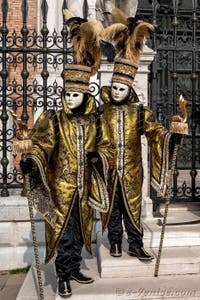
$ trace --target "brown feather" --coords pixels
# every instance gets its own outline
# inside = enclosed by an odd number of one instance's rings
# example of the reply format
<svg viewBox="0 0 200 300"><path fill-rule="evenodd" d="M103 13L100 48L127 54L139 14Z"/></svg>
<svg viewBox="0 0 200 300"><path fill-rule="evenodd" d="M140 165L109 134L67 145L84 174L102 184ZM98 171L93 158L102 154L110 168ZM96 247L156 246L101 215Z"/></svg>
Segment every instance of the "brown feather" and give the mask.
<svg viewBox="0 0 200 300"><path fill-rule="evenodd" d="M76 63L81 64L83 64L91 67L92 71L91 75L94 75L97 71L99 67L101 58L100 43L100 35L99 37L100 27L99 22L91 21L91 20L87 22L80 25L80 27L79 31L77 35L73 37L72 41L74 49Z"/></svg>
<svg viewBox="0 0 200 300"><path fill-rule="evenodd" d="M154 26L151 24L146 22L140 21L138 25L135 28L128 41L127 40L126 55L125 53L126 58L127 58L133 61L138 64L140 59L140 57L143 47L144 42L144 38L148 38L150 35L150 31L151 33L154 29Z"/></svg>
<svg viewBox="0 0 200 300"><path fill-rule="evenodd" d="M64 10L63 13L67 21L74 51L74 63L86 65L91 67L91 75L94 75L97 71L100 65L101 57L101 46L104 36L104 28L101 22L94 19L85 20L76 17L68 10Z"/></svg>
<svg viewBox="0 0 200 300"><path fill-rule="evenodd" d="M154 26L151 24L146 22L140 21L136 27L135 28L131 36L131 43L132 41L134 45L137 41L139 41L145 37L148 38L150 36L150 32L153 32L154 30Z"/></svg>
<svg viewBox="0 0 200 300"><path fill-rule="evenodd" d="M104 39L109 42L109 41L111 42L115 40L116 40L117 36L119 36L121 32L127 33L128 31L128 27L126 25L119 23L115 23L117 24L113 24L104 29L103 35L103 39Z"/></svg>
<svg viewBox="0 0 200 300"><path fill-rule="evenodd" d="M93 19L89 19L88 22L89 24L95 28L95 30L96 34L100 36L100 38L103 34L104 30L104 28L101 22L97 20Z"/></svg>
<svg viewBox="0 0 200 300"><path fill-rule="evenodd" d="M66 9L63 9L63 13L65 20L69 20L71 18L75 17L74 12L73 14L70 10Z"/></svg>
<svg viewBox="0 0 200 300"><path fill-rule="evenodd" d="M113 24L116 23L123 23L121 24L127 25L127 17L123 11L121 9L117 8L113 8L111 12L111 21Z"/></svg>

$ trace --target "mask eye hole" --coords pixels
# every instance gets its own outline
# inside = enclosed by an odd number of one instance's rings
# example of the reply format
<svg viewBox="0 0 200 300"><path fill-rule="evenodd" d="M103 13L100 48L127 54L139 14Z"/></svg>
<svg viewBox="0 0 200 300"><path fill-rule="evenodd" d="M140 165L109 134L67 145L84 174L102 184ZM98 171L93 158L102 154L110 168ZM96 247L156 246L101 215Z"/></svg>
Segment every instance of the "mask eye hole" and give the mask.
<svg viewBox="0 0 200 300"><path fill-rule="evenodd" d="M69 97L70 97L70 93L66 93L66 96Z"/></svg>
<svg viewBox="0 0 200 300"><path fill-rule="evenodd" d="M78 97L80 95L76 93L73 94L74 97Z"/></svg>
<svg viewBox="0 0 200 300"><path fill-rule="evenodd" d="M122 92L126 90L123 88L118 89Z"/></svg>

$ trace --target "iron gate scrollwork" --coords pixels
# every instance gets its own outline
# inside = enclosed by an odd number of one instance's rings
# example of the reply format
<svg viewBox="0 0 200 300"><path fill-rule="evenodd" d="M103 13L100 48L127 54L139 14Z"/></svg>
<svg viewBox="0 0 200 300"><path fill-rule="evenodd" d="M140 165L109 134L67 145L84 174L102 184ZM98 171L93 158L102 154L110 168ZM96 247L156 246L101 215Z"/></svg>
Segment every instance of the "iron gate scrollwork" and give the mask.
<svg viewBox="0 0 200 300"><path fill-rule="evenodd" d="M172 115L178 113L178 99L181 93L186 98L190 131L189 135L185 137L178 154L172 194L172 201L200 201L200 21L200 1L174 0L168 1L164 0L156 1L158 0L147 1L143 0L139 2L138 13L142 18L147 20L155 25L156 29L153 35L150 46L157 52L151 68L150 81L150 105L152 109L157 115L158 120L165 126L169 128L170 119ZM152 189L151 196L153 198L155 209L160 200Z"/></svg>

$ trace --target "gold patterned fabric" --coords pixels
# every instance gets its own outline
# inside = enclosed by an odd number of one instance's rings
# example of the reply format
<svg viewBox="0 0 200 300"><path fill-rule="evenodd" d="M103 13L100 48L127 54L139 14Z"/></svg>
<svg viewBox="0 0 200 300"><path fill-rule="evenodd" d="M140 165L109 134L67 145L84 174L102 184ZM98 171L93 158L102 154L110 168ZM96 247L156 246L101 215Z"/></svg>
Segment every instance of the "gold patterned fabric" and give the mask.
<svg viewBox="0 0 200 300"><path fill-rule="evenodd" d="M58 133L55 132L55 125L50 111L43 112L38 119L32 131L31 137L33 145L33 149L28 155L37 164L39 171L39 175L30 174L30 181L35 182L31 186L32 200L35 195L40 204L35 207L39 210L42 202L50 205L43 206L43 211L40 211L45 218L46 238L46 263L53 257L57 245L68 222L70 215L76 197L78 194L81 227L84 243L87 249L91 254L91 235L93 223L93 207L89 205L88 198L95 194L100 204L105 208L105 204L109 201L106 193L105 182L101 180L100 184L103 185L104 193L98 193L98 185L94 180L94 187L91 183L92 164L87 157L88 152L98 151L99 153L104 152L104 159L106 162L107 152L109 148L109 143L104 124L102 124L102 134L101 139L96 146L97 123L96 125L97 112L94 99L91 95L87 94L87 105L84 115L74 116L62 98L64 109L56 112ZM49 207L51 207L50 215L53 221L52 223L49 215ZM46 218L45 207L47 208L48 218Z"/></svg>
<svg viewBox="0 0 200 300"><path fill-rule="evenodd" d="M104 102L104 108L103 119L108 125L108 130L111 147L115 149L114 166L112 161L111 164L112 165L109 176L110 180L108 186L110 198L110 208L107 214L102 214L103 229L105 229L109 221L109 218L112 210L117 181L119 180L122 188L123 199L126 209L133 224L142 233L141 219L142 186L143 180L142 155L141 138L141 134L144 133L146 137L151 150L150 153L152 163L151 164L152 177L151 182L155 189L163 195L165 195L170 162L169 144L171 135L166 128L165 128L158 123L153 113L149 108L144 106L141 113L140 111L136 96L132 93L129 98L128 103L123 105L113 105L110 101L110 87L102 87L102 98Z"/></svg>
<svg viewBox="0 0 200 300"><path fill-rule="evenodd" d="M63 73L63 75L65 83L65 87L67 91L74 91L83 93L87 93L88 92L90 79L91 73L91 67L89 67L84 65L74 64L66 64Z"/></svg>
<svg viewBox="0 0 200 300"><path fill-rule="evenodd" d="M124 58L116 58L115 61L112 79L112 82L118 82L127 85L131 87L133 84L134 79L138 69L138 65L137 65L129 60Z"/></svg>

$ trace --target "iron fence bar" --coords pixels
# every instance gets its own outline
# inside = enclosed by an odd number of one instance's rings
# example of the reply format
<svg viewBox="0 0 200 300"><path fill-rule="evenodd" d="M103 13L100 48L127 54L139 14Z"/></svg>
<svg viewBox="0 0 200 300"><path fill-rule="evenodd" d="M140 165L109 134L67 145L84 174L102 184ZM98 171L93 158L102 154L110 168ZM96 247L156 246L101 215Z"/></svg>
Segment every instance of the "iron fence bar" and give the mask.
<svg viewBox="0 0 200 300"><path fill-rule="evenodd" d="M87 19L89 7L88 5L88 1L86 0L84 0L83 5L83 9L82 7L83 11L83 18L86 19Z"/></svg>
<svg viewBox="0 0 200 300"><path fill-rule="evenodd" d="M68 32L66 22L63 14L63 27L61 33L61 34L63 38L63 71L65 67L65 66L67 63L67 54L69 54L68 47L67 48ZM63 6L62 8L63 10L67 8L67 5L66 0L63 1ZM64 83L64 77L63 79L63 85ZM73 53L72 51L71 54Z"/></svg>
<svg viewBox="0 0 200 300"><path fill-rule="evenodd" d="M179 0L173 0L173 4L174 16L172 24L173 26L173 46L174 48L172 52L173 54L173 65L172 76L173 96L173 114L176 114L177 112L177 83L178 79L177 66L177 32L178 24L179 24L177 16L178 12L178 6ZM177 166L177 162L175 162L175 167L173 177L173 196L176 196L177 194L177 180L179 172L178 171Z"/></svg>
<svg viewBox="0 0 200 300"><path fill-rule="evenodd" d="M151 104L153 111L156 111L156 106L155 108L154 104L156 101L153 100L156 99L157 95L157 84L158 74L157 65L158 67L157 59L157 55L155 55L155 56L152 63L151 78L152 89L151 96ZM157 0L153 0L152 3L152 22L155 28L155 31L153 32L152 43L153 43L152 46L154 51L157 52L157 10L158 4Z"/></svg>
<svg viewBox="0 0 200 300"><path fill-rule="evenodd" d="M42 0L41 11L42 9L43 22L43 26L41 30L41 33L43 37L43 69L41 73L41 77L43 78L43 99L44 103L43 108L45 110L47 110L47 82L49 75L49 73L47 67L47 38L49 31L47 27L47 21L48 5L46 1L47 0Z"/></svg>
<svg viewBox="0 0 200 300"><path fill-rule="evenodd" d="M2 197L6 197L10 195L9 194L7 187L7 168L9 161L7 157L7 127L8 115L6 107L7 107L6 103L7 93L7 83L8 73L6 61L7 52L6 49L7 44L6 39L8 33L7 22L8 4L7 0L3 0L2 3L2 17L3 21L2 26L0 29L1 35L2 33L2 69L0 73L0 75L2 79L2 111L1 115L2 127L2 157L1 161L2 167L2 177L3 181L1 195Z"/></svg>
<svg viewBox="0 0 200 300"><path fill-rule="evenodd" d="M28 69L27 66L27 53L23 51L24 55L23 56L22 70L21 75L23 83L23 88L22 99L23 97L22 106L23 108L21 117L22 121L26 123L28 121L29 115L28 117L27 106L27 82L29 75ZM22 11L23 25L21 31L23 43L23 50L27 48L27 40L28 32L27 21L28 7L27 0L23 0L22 3L21 9Z"/></svg>
<svg viewBox="0 0 200 300"><path fill-rule="evenodd" d="M48 48L44 50L45 49L29 48L25 48L27 49L21 48L8 48L7 46L6 51L8 53L39 53L43 54L45 52L47 54L53 53L54 54L63 54L67 52L67 53L72 54L73 52L74 51L70 48L71 49L55 49L57 48L52 49L48 49ZM3 47L0 47L0 52L4 51L3 50Z"/></svg>
<svg viewBox="0 0 200 300"><path fill-rule="evenodd" d="M192 54L192 72L191 76L192 86L192 116L193 116L196 111L197 93L198 89L197 82L198 76L197 78L196 67L197 62L196 51L196 38L197 22L196 9L197 5L197 1L193 0L193 5L192 24L193 24L192 31L192 45L193 49ZM196 144L196 133L197 125L193 117L192 117L191 128L192 148L193 149L192 154L192 163L190 175L191 175L191 185L192 197L195 198L196 192L196 178L197 174L196 167L196 150L195 152Z"/></svg>

